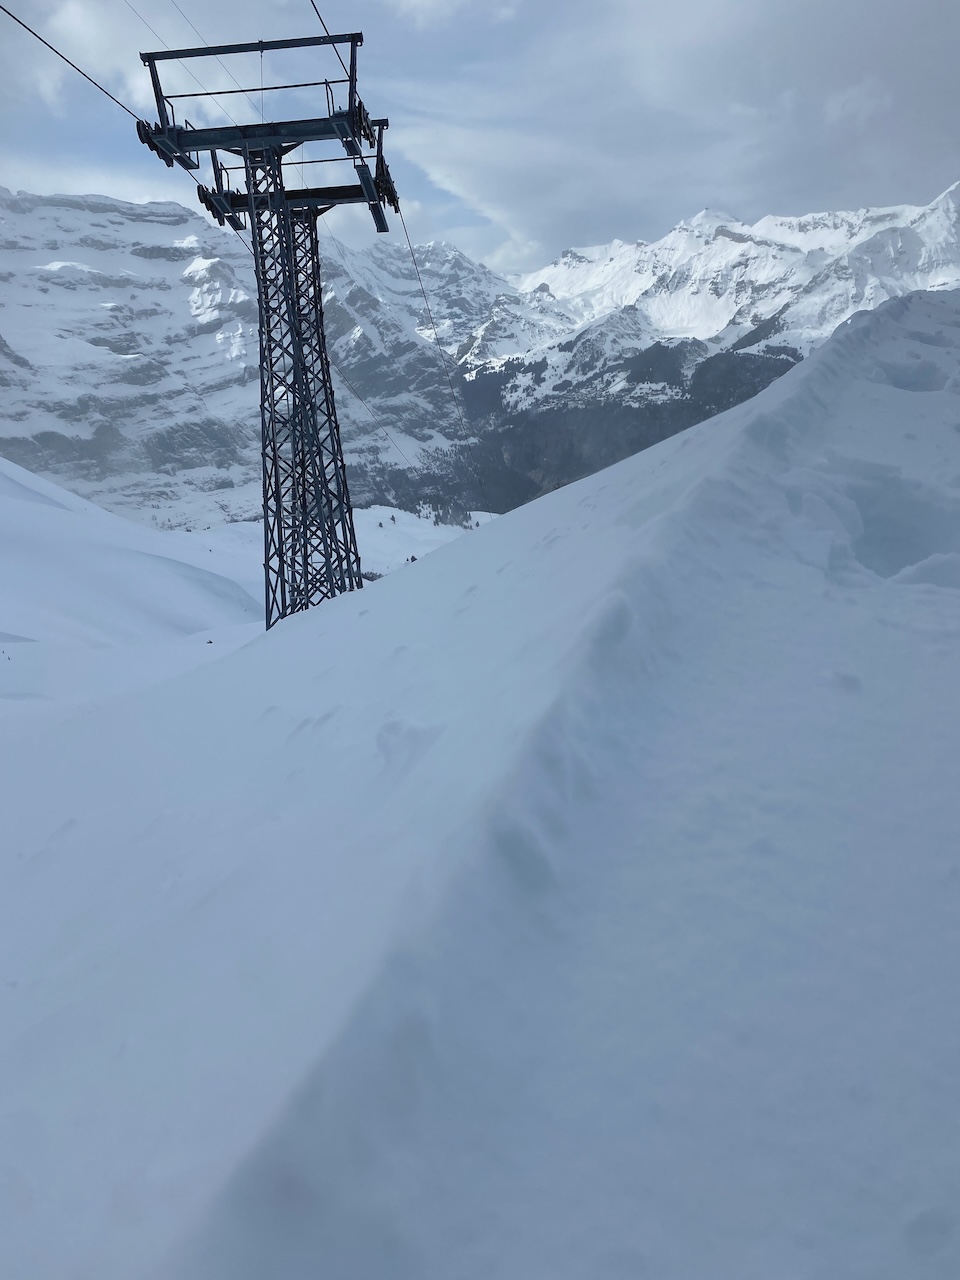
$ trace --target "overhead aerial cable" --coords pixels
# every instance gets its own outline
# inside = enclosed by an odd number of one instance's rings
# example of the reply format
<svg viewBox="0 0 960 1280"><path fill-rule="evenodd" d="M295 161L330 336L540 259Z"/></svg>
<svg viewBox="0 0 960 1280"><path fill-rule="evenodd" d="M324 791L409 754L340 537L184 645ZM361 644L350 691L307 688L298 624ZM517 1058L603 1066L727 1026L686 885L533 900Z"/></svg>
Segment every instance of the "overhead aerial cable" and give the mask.
<svg viewBox="0 0 960 1280"><path fill-rule="evenodd" d="M214 58L237 87L237 91L241 93L259 114L263 119L262 104L259 109L255 102L250 97L247 91L240 86L239 82L227 66L223 62L218 56ZM205 40L193 22L175 0L169 0L173 6L190 27L203 45L209 46L209 42Z"/></svg>
<svg viewBox="0 0 960 1280"><path fill-rule="evenodd" d="M428 316L432 330L441 365L449 387L453 403L459 422L465 448L484 503L489 507L489 501L480 471L477 466L459 399L455 390L438 330L412 242L406 224L404 216L398 204L397 209Z"/></svg>
<svg viewBox="0 0 960 1280"><path fill-rule="evenodd" d="M0 10L4 13L119 107L134 120L138 119L137 113L130 108L3 4L0 4ZM390 433L378 415L346 376L338 364L331 358L330 362L349 391L361 404L376 426L409 466L413 465L399 444ZM252 248L239 232L234 231L247 252L253 255ZM131 5L129 6L145 26L150 26ZM201 185L193 173L188 174L196 185Z"/></svg>
<svg viewBox="0 0 960 1280"><path fill-rule="evenodd" d="M471 445L470 436L448 366L431 306L411 239L398 198L393 206L399 217L432 330L441 366L449 388L452 401L459 423L463 443L481 495L485 505L489 506L489 501L480 471L477 466ZM328 38L330 33L315 0L310 0L311 6ZM345 72L349 73L338 48L333 46ZM347 265L336 239L330 232L331 237L343 262Z"/></svg>
<svg viewBox="0 0 960 1280"><path fill-rule="evenodd" d="M130 0L123 0L130 10L141 22L152 35L169 51L170 46L166 43L155 29L134 6ZM218 95L206 89L206 87L186 64L178 59L179 64L183 69L207 96L214 97ZM226 109L218 103L218 107L235 126L236 122Z"/></svg>
<svg viewBox="0 0 960 1280"><path fill-rule="evenodd" d="M106 88L101 83L91 76L53 45L30 26L9 9L4 4L0 4L0 12L5 14L21 27L30 35L52 52L55 56L65 63L75 72L107 97L126 114L137 122L138 132L140 134L142 123L135 110L134 111ZM379 215L379 220L375 215L375 219L385 230L385 224L383 220L383 212L381 212L381 202L385 201L391 206L396 207L397 203L397 194L392 181L389 177L389 171L383 164L383 169L381 169L381 158L380 154L381 146L381 137L383 137L383 129L388 126L386 120L381 120L375 124L379 129L378 156L378 174L375 181L368 172L366 175L367 179L366 187L361 183L363 193L361 198L362 202L370 202L375 195L378 202L378 209L374 210L371 204L371 211ZM268 626L280 616L297 608L305 607L309 603L314 603L316 599L337 589L337 585L333 584L327 584L313 590L307 591L302 600L291 600L283 599L282 606L278 608L278 603L274 598L273 608L271 608L269 589L268 592ZM350 392L358 399L378 428L397 451L407 465L412 466L410 459L390 433L370 406L361 395L337 364L328 357L329 363L338 373L339 377ZM356 543L353 543L352 548L346 548L347 552L352 552L352 568L344 565L344 557L340 555L340 577L343 577L343 573L344 567L348 567L349 572L348 575L353 581L353 585L358 586L363 585L357 572L360 572L360 561L356 553ZM356 100L358 124L357 127L360 128L365 139L372 132L372 126L366 112L358 100ZM352 64L356 59L356 45L362 41L362 36L348 37L333 37L328 34L325 42L332 44L339 57L339 51L337 47L338 42L345 40L352 41ZM191 175L197 187L201 192L201 196L205 193L200 182L191 171L194 165L183 165ZM129 4L129 0L125 0L132 12L139 18L145 27L152 30L149 23L134 9L132 4ZM352 87L356 85L356 73L352 71L348 73L351 80L351 85L352 91L351 102L355 101L356 90ZM346 482L345 480L339 493L342 493L342 502L350 503L346 488ZM254 256L252 248L239 234L237 228L233 228L239 238L244 243L244 248ZM320 539L326 543L326 534L325 530L320 530ZM159 59L161 55L146 55L152 62ZM196 76L192 77L205 93L207 92L201 82L197 80ZM339 589L343 590L344 586L348 586L347 581L339 581ZM253 106L256 110L256 104L252 104L249 93L243 92ZM173 58L177 58L178 62L183 60L176 57L179 51L173 51ZM306 41L305 44L316 44L316 41ZM315 529L313 542L317 544L316 533ZM161 44L166 44L158 35L156 40L160 40ZM168 51L165 56L170 56L169 46L165 46ZM195 57L198 51L189 51ZM340 62L346 67L341 57ZM287 46L287 42L283 42L283 46ZM334 402L330 401L330 409ZM183 157L188 160L188 155ZM211 54L216 58L216 54ZM233 126L239 128L237 124ZM356 197L351 196L351 200Z"/></svg>
<svg viewBox="0 0 960 1280"><path fill-rule="evenodd" d="M314 0L310 0L310 4L320 23L325 33L329 38L331 34L323 18L317 5ZM334 45L334 49L344 71L349 77L349 70L338 48Z"/></svg>
<svg viewBox="0 0 960 1280"><path fill-rule="evenodd" d="M117 98L102 85L85 72L48 41L5 6L0 3L0 11L4 12L19 25L101 92L109 98L130 116L137 120L137 114Z"/></svg>

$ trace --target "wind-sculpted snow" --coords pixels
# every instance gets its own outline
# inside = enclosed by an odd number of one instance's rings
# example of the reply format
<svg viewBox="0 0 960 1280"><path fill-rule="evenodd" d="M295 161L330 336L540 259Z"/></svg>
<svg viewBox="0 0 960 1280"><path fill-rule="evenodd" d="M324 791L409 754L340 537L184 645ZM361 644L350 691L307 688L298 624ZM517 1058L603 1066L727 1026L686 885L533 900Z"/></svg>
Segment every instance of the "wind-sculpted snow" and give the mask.
<svg viewBox="0 0 960 1280"><path fill-rule="evenodd" d="M960 295L917 294L859 316L755 400L467 535L407 570L289 621L225 659L139 694L19 719L0 747L4 840L0 897L0 1272L14 1280L303 1280L486 1280L528 1277L952 1278L960 1268L960 1022L953 1016L960 947L955 764L960 746L960 500Z"/></svg>
<svg viewBox="0 0 960 1280"><path fill-rule="evenodd" d="M433 243L416 248L447 365L439 360L432 324L405 244L382 236L367 250L349 250L324 234L325 309L332 356L364 403L335 375L352 495L357 505L385 504L415 512L424 502L455 523L473 509L504 510L600 468L756 394L857 311L919 288L947 289L960 284L956 187L927 206L765 218L750 228L731 215L703 211L653 244L625 242L565 252L554 264L518 278L502 278L449 245ZM0 450L6 456L146 524L194 528L254 517L260 504L257 311L250 253L240 240L176 205L133 205L97 197L41 197L0 192L4 301L0 316Z"/></svg>
<svg viewBox="0 0 960 1280"><path fill-rule="evenodd" d="M262 629L261 553L230 545L230 539L144 529L108 513L10 463L0 460L0 709L2 715L24 712L39 704L80 702L158 681L202 663L242 643Z"/></svg>
<svg viewBox="0 0 960 1280"><path fill-rule="evenodd" d="M236 562L184 534L163 534L125 522L9 463L0 460L0 540L4 553L0 563L0 627L29 642L75 643L98 646L167 639L225 625L256 621L261 613L257 575L243 573Z"/></svg>

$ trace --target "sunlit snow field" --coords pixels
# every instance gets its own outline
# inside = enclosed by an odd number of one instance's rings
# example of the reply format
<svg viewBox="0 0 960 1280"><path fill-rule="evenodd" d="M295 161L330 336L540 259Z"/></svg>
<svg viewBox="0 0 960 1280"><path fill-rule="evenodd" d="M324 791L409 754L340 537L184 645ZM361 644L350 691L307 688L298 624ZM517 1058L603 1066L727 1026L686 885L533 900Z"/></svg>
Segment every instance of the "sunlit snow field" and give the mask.
<svg viewBox="0 0 960 1280"><path fill-rule="evenodd" d="M750 403L471 532L364 588L261 634L227 541L155 565L156 543L124 543L49 485L29 505L31 579L5 578L0 630L20 634L31 624L123 658L137 644L210 650L198 664L159 657L115 690L105 683L75 706L67 678L0 719L0 1274L7 1280L634 1280L954 1280L960 1272L960 801L960 294L902 298L848 321L825 346ZM161 581L178 607L175 628L133 584Z"/></svg>

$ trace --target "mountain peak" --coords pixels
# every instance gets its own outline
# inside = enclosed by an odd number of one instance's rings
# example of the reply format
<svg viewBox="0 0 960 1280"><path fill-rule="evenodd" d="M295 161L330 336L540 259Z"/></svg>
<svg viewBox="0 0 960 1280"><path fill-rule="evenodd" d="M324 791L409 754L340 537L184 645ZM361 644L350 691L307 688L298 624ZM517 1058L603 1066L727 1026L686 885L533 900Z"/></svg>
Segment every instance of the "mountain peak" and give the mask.
<svg viewBox="0 0 960 1280"><path fill-rule="evenodd" d="M681 221L679 228L711 233L721 226L733 226L740 227L744 225L739 218L729 213L708 208L704 208L690 219Z"/></svg>
<svg viewBox="0 0 960 1280"><path fill-rule="evenodd" d="M960 179L945 189L931 204L930 208L939 207L949 205L955 208L960 204Z"/></svg>

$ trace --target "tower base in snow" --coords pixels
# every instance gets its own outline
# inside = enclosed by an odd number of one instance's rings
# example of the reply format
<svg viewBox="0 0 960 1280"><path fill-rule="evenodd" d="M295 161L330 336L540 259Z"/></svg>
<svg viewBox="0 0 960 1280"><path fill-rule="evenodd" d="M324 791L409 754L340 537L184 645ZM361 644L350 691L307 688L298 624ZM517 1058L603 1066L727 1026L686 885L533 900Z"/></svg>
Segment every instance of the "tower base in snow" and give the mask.
<svg viewBox="0 0 960 1280"><path fill-rule="evenodd" d="M153 84L160 123L137 122L138 136L167 164L197 170L201 151L210 152L214 187L198 186L199 200L222 225L251 230L259 299L266 627L339 593L360 588L362 580L324 331L317 219L339 204L366 203L378 231L388 231L384 205L399 209L397 194L382 152L386 120L371 120L356 89L357 51L363 35L357 34L141 53ZM156 63L214 57L259 55L262 75L263 53L311 48L326 45L336 52L346 77L242 88L173 94L163 93ZM255 108L253 95L323 87L325 113L307 119L265 120L252 123L204 127L176 124L174 100L243 94ZM337 142L345 154L332 162L351 165L356 183L289 190L285 184L284 167L291 155L308 142ZM230 166L221 161L219 152L241 159L247 191L229 189ZM350 44L349 68L336 46Z"/></svg>

